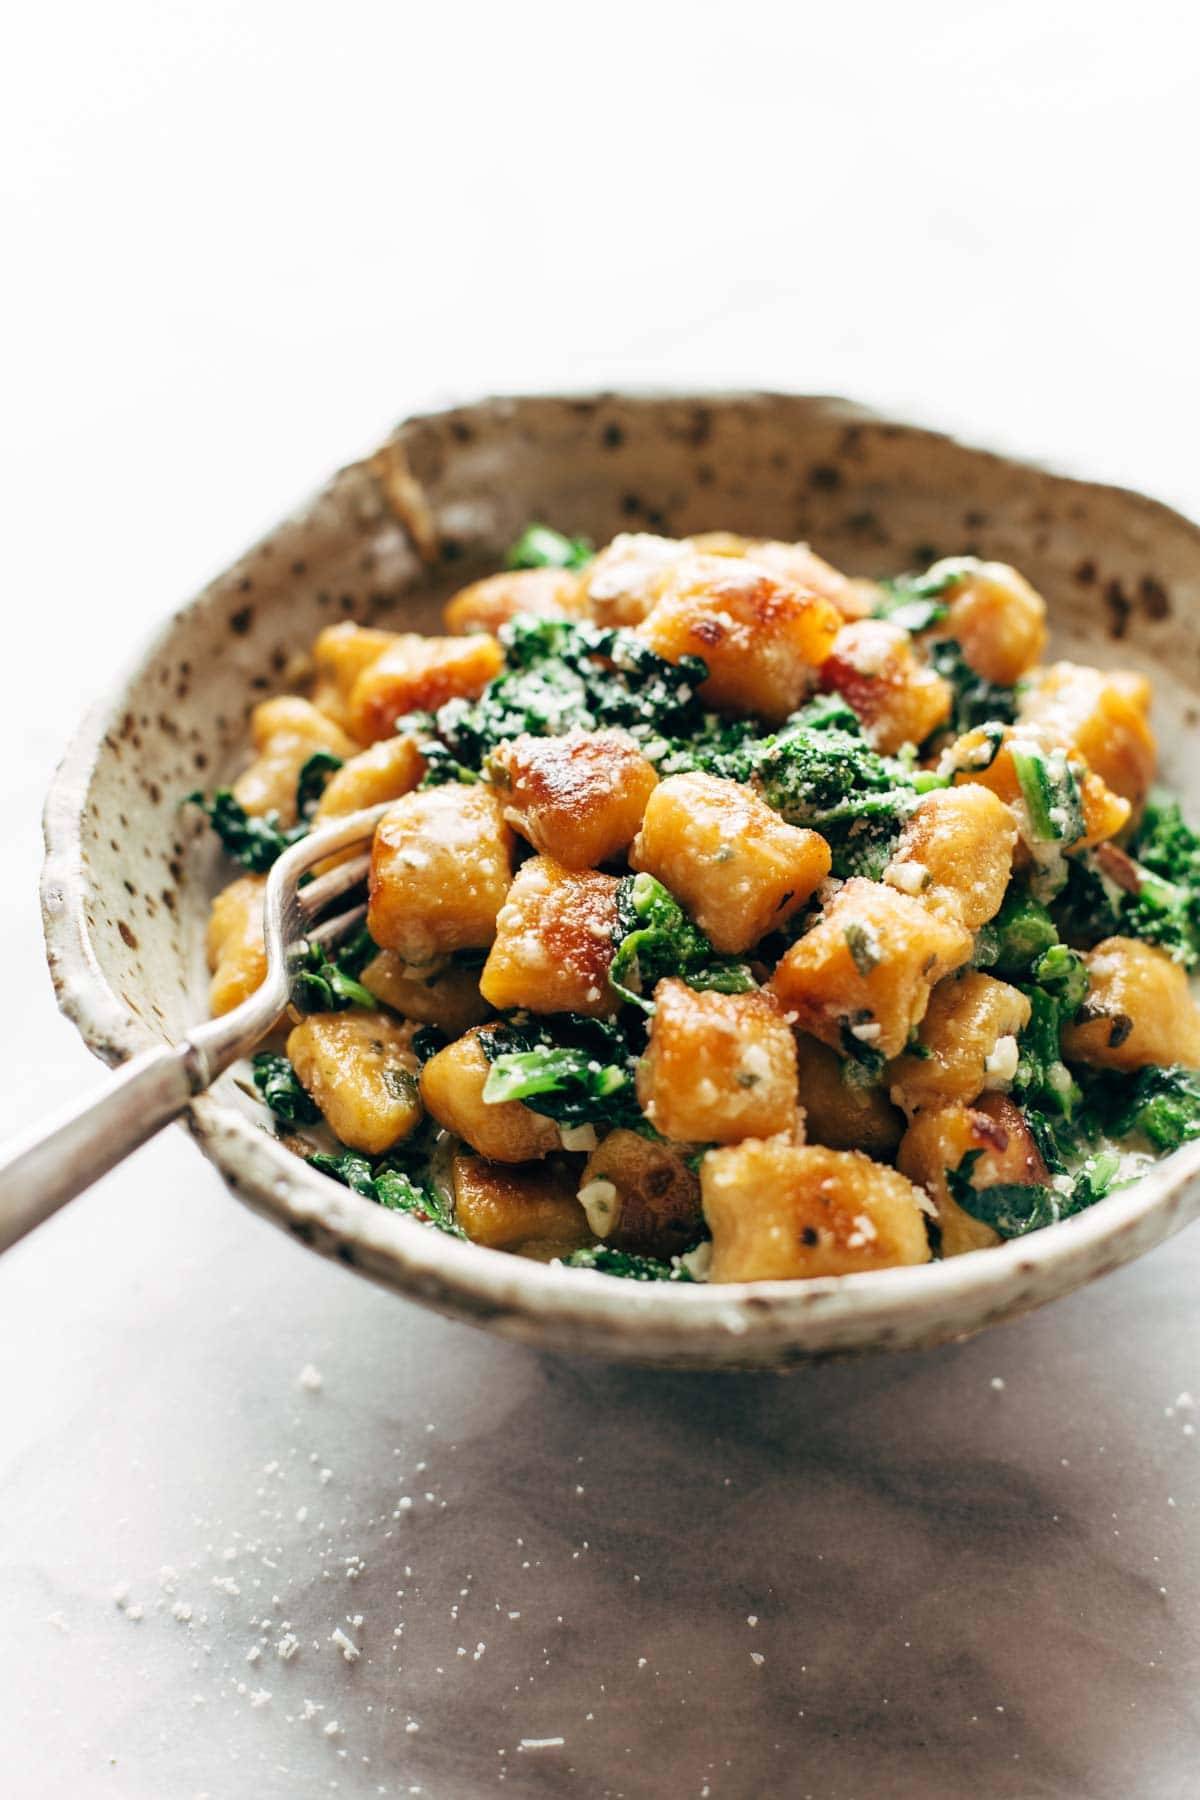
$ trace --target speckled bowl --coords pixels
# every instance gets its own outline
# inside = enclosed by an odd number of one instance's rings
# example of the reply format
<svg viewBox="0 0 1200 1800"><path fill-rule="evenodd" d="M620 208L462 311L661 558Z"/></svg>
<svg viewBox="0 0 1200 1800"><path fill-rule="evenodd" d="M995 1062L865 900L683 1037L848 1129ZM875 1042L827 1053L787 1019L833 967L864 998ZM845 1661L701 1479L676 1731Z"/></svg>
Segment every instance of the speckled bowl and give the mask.
<svg viewBox="0 0 1200 1800"><path fill-rule="evenodd" d="M209 896L228 873L204 828L178 810L179 797L238 768L249 708L284 683L289 658L334 618L430 628L448 591L497 565L503 549L531 516L602 542L623 528L683 533L715 528L807 540L853 573L880 574L966 550L1016 563L1049 598L1057 648L1100 662L1129 661L1153 673L1167 774L1181 788L1198 785L1186 755L1200 690L1200 530L1177 514L1135 493L1065 478L829 398L753 395L498 398L406 422L376 454L342 472L308 505L169 621L78 733L47 800L43 904L49 958L61 1006L97 1055L114 1064L205 1015L203 932ZM935 1345L1038 1306L1136 1257L1191 1220L1200 1206L1200 1144L1181 1151L1139 1184L1036 1236L939 1264L836 1279L718 1287L641 1285L547 1267L452 1240L379 1208L314 1172L273 1138L266 1116L229 1075L190 1107L190 1129L236 1193L303 1243L420 1302L534 1345L638 1361L703 1368L788 1367L822 1354Z"/></svg>

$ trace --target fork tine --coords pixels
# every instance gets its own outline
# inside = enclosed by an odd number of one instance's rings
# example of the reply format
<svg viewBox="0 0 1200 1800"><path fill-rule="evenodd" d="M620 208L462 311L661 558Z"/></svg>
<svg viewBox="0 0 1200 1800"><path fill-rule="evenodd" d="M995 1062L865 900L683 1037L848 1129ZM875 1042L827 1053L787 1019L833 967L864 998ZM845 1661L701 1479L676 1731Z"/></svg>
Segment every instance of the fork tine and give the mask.
<svg viewBox="0 0 1200 1800"><path fill-rule="evenodd" d="M370 869L370 855L362 855L340 864L297 890L297 901L308 918L313 918L332 901L347 893L364 881Z"/></svg>
<svg viewBox="0 0 1200 1800"><path fill-rule="evenodd" d="M367 907L365 902L344 913L338 913L307 933L306 941L309 945L318 944L327 949L357 928L366 919Z"/></svg>

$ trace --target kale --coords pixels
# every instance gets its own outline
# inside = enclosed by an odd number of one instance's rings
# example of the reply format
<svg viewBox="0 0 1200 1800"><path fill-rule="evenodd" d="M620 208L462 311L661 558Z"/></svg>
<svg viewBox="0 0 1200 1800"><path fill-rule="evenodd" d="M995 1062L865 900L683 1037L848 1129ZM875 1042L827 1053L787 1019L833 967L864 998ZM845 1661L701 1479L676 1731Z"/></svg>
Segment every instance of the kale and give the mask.
<svg viewBox="0 0 1200 1800"><path fill-rule="evenodd" d="M593 557L593 547L586 537L569 537L543 524L531 521L508 551L506 558L506 567L515 570L549 567L579 569L586 565Z"/></svg>
<svg viewBox="0 0 1200 1800"><path fill-rule="evenodd" d="M732 993L746 992L757 986L745 962L717 954L708 938L691 922L678 902L656 878L644 872L623 878L617 893L617 948L609 970L609 984L623 999L651 1013L654 1003L647 998L660 979L676 976L695 989Z"/></svg>
<svg viewBox="0 0 1200 1800"><path fill-rule="evenodd" d="M1108 1132L1118 1139L1141 1136L1160 1152L1173 1151L1184 1143L1200 1137L1200 1072L1175 1066L1165 1068L1149 1067L1140 1070L1135 1077L1122 1076L1112 1080L1102 1098L1108 1109L1104 1124Z"/></svg>
<svg viewBox="0 0 1200 1800"><path fill-rule="evenodd" d="M971 1150L957 1170L947 1171L947 1184L952 1199L972 1217L989 1226L1005 1239L1020 1236L1054 1223L1063 1216L1061 1195L1052 1187L1042 1184L1003 1183L977 1190L970 1180L970 1164L982 1153Z"/></svg>
<svg viewBox="0 0 1200 1800"><path fill-rule="evenodd" d="M1048 909L1017 884L1012 884L1000 909L993 919L982 927L977 938L974 959L976 967L990 970L1003 979L1027 976L1036 960L1059 941L1057 929Z"/></svg>
<svg viewBox="0 0 1200 1800"><path fill-rule="evenodd" d="M1032 964L1031 973L1037 985L1058 1003L1064 1022L1074 1015L1085 1000L1089 983L1087 969L1080 954L1058 942L1044 950Z"/></svg>
<svg viewBox="0 0 1200 1800"><path fill-rule="evenodd" d="M896 758L886 758L873 751L861 737L832 724L821 726L790 721L777 735L762 741L753 760L752 777L764 800L791 824L818 830L830 844L835 876L864 875L877 880L891 855L903 825L923 792L946 783L928 771L912 771Z"/></svg>
<svg viewBox="0 0 1200 1800"><path fill-rule="evenodd" d="M988 1225L1005 1239L1022 1236L1085 1210L1112 1190L1119 1171L1120 1158L1114 1150L1102 1150L1084 1160L1070 1180L1061 1176L1050 1184L1002 1183L978 1190L971 1181L973 1168L982 1153L974 1149L966 1154L957 1169L947 1172L947 1184L952 1199L973 1217Z"/></svg>
<svg viewBox="0 0 1200 1800"><path fill-rule="evenodd" d="M1122 913L1126 897L1118 887L1103 876L1092 852L1084 853L1067 858L1067 881L1054 901L1053 914L1060 936L1069 943L1090 946L1122 931Z"/></svg>
<svg viewBox="0 0 1200 1800"><path fill-rule="evenodd" d="M415 1031L411 1040L411 1048L418 1061L422 1065L445 1048L448 1041L445 1033L437 1027L430 1025L422 1025Z"/></svg>
<svg viewBox="0 0 1200 1800"><path fill-rule="evenodd" d="M335 1154L318 1153L308 1158L309 1164L362 1196L373 1200L386 1209L405 1213L452 1236L465 1240L465 1234L455 1221L451 1209L441 1195L430 1186L416 1181L409 1172L396 1166L394 1154L374 1162L353 1150Z"/></svg>
<svg viewBox="0 0 1200 1800"><path fill-rule="evenodd" d="M260 1051L252 1059L253 1081L261 1096L274 1115L285 1124L294 1126L316 1124L321 1118L320 1111L301 1084L290 1061L284 1055Z"/></svg>
<svg viewBox="0 0 1200 1800"><path fill-rule="evenodd" d="M656 767L662 776L698 771L729 780L745 782L751 778L762 743L756 723L748 719L728 719L714 713L706 713L700 717L686 739L648 747L655 751Z"/></svg>
<svg viewBox="0 0 1200 1800"><path fill-rule="evenodd" d="M964 656L960 645L954 639L945 639L931 645L930 658L933 669L951 686L953 702L950 726L959 734L989 723L1011 724L1015 720L1017 697L1015 688L989 682L971 667Z"/></svg>
<svg viewBox="0 0 1200 1800"><path fill-rule="evenodd" d="M501 1021L477 1040L491 1064L482 1097L487 1105L515 1100L569 1128L592 1124L636 1128L645 1124L636 1099L632 1060L626 1039L615 1025L569 1013L544 1021L525 1014Z"/></svg>
<svg viewBox="0 0 1200 1800"><path fill-rule="evenodd" d="M577 1250L564 1259L564 1266L573 1269L587 1269L612 1276L644 1282L655 1281L692 1282L694 1278L678 1259L669 1262L624 1251L601 1244Z"/></svg>
<svg viewBox="0 0 1200 1800"><path fill-rule="evenodd" d="M862 737L862 721L851 705L838 693L817 694L789 718L786 725L820 731L836 730L858 738Z"/></svg>
<svg viewBox="0 0 1200 1800"><path fill-rule="evenodd" d="M218 788L208 800L199 789L187 795L182 804L199 806L220 838L227 855L255 874L267 872L284 851L309 834L313 813L330 775L341 766L341 760L330 752L321 749L309 757L300 770L297 782L297 823L290 827L281 826L277 812L272 811L260 816L248 814L229 788Z"/></svg>
<svg viewBox="0 0 1200 1800"><path fill-rule="evenodd" d="M674 664L658 656L630 630L520 614L500 628L508 665L476 701L450 700L436 712L434 723L446 757L465 770L477 772L500 743L523 733L555 736L573 728L622 727L644 743L687 737L702 716L695 692L708 673L701 659L687 655Z"/></svg>
<svg viewBox="0 0 1200 1800"><path fill-rule="evenodd" d="M1071 1119L1081 1098L1080 1088L1061 1057L1061 1034L1063 1023L1075 1014L1079 1002L1072 998L1078 988L1078 969L1086 985L1086 972L1078 955L1059 945L1045 955L1049 957L1060 951L1064 957L1073 959L1071 977L1056 969L1050 989L1040 984L1020 985L1032 1005L1030 1020L1018 1038L1018 1064L1012 1085L1017 1095L1043 1111Z"/></svg>
<svg viewBox="0 0 1200 1800"><path fill-rule="evenodd" d="M375 1178L373 1165L369 1158L357 1152L347 1150L336 1154L317 1153L307 1159L310 1165L359 1194L369 1198L375 1199Z"/></svg>
<svg viewBox="0 0 1200 1800"><path fill-rule="evenodd" d="M1063 749L1046 750L1030 745L1013 743L1010 753L1033 838L1040 842L1071 846L1084 836L1085 824L1081 793L1076 775Z"/></svg>
<svg viewBox="0 0 1200 1800"><path fill-rule="evenodd" d="M944 597L970 567L971 559L948 559L935 564L923 574L902 576L880 583L881 596L873 615L887 620L916 635L945 620L949 610Z"/></svg>
<svg viewBox="0 0 1200 1800"><path fill-rule="evenodd" d="M1200 836L1184 821L1178 800L1162 789L1154 789L1150 793L1132 849L1133 856L1143 868L1177 886L1188 890L1195 896L1200 895Z"/></svg>
<svg viewBox="0 0 1200 1800"><path fill-rule="evenodd" d="M1129 935L1162 948L1173 960L1190 969L1200 962L1200 890L1191 883L1197 878L1191 867L1187 840L1194 834L1179 820L1180 833L1172 842L1160 828L1134 839L1136 857L1108 844L1069 859L1067 879L1059 907L1059 921L1064 937L1091 945L1110 935ZM1162 872L1164 865L1181 878L1177 880ZM1147 853L1158 866L1139 860ZM1162 811L1155 812L1155 821L1161 825Z"/></svg>
<svg viewBox="0 0 1200 1800"><path fill-rule="evenodd" d="M299 819L307 822L311 820L331 775L343 766L343 760L330 750L320 749L310 755L301 768L297 780L296 802Z"/></svg>
<svg viewBox="0 0 1200 1800"><path fill-rule="evenodd" d="M184 803L197 805L203 810L229 856L243 867L255 873L265 873L284 851L307 834L308 826L305 822L289 828L282 827L275 811L262 816L248 814L228 788L218 788L208 800L200 790L186 796Z"/></svg>
<svg viewBox="0 0 1200 1800"><path fill-rule="evenodd" d="M1142 869L1137 893L1129 897L1121 913L1122 931L1159 947L1185 968L1192 969L1200 958L1200 914L1195 893Z"/></svg>
<svg viewBox="0 0 1200 1800"><path fill-rule="evenodd" d="M320 943L310 944L299 968L292 977L291 999L303 1012L331 1012L354 1006L370 1010L378 1010L378 1000L357 978L366 964L378 951L365 926L331 957Z"/></svg>

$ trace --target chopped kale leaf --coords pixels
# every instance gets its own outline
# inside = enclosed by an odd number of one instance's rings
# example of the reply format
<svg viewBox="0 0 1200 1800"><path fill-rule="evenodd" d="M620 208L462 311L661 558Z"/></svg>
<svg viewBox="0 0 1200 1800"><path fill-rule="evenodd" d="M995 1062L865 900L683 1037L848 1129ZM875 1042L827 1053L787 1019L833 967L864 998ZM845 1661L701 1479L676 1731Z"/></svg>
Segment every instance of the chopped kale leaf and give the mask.
<svg viewBox="0 0 1200 1800"><path fill-rule="evenodd" d="M920 633L945 620L949 609L944 597L971 565L969 559L944 559L922 574L902 576L880 583L881 597L875 609L874 617L886 619L914 634Z"/></svg>
<svg viewBox="0 0 1200 1800"><path fill-rule="evenodd" d="M931 645L930 660L935 670L950 686L953 692L953 709L950 723L955 732L962 733L989 723L1011 724L1015 720L1017 699L1015 688L991 683L971 668L963 655L960 645L954 639L946 639Z"/></svg>
<svg viewBox="0 0 1200 1800"><path fill-rule="evenodd" d="M1005 979L1020 978L1028 975L1037 959L1059 942L1057 929L1049 911L1018 884L1012 884L1000 909L993 919L982 927L977 939L974 961L977 967L988 970Z"/></svg>
<svg viewBox="0 0 1200 1800"><path fill-rule="evenodd" d="M204 811L228 855L243 867L255 873L265 873L284 851L307 834L309 826L304 822L288 828L280 826L277 813L272 812L262 816L248 814L228 788L218 788L208 800L199 790L187 796L184 804L196 804Z"/></svg>
<svg viewBox="0 0 1200 1800"><path fill-rule="evenodd" d="M482 1097L488 1105L515 1100L567 1127L593 1125L637 1127L643 1122L635 1091L633 1061L626 1039L615 1025L567 1013L547 1021L523 1014L503 1020L478 1039L491 1065Z"/></svg>
<svg viewBox="0 0 1200 1800"><path fill-rule="evenodd" d="M1194 968L1200 960L1200 840L1183 821L1176 803L1159 794L1152 801L1129 853L1107 844L1069 859L1067 881L1057 908L1062 935L1072 941L1091 945L1112 934L1131 936L1160 947L1184 968Z"/></svg>
<svg viewBox="0 0 1200 1800"><path fill-rule="evenodd" d="M586 537L569 537L541 523L530 522L510 549L506 557L506 567L515 570L549 567L579 569L586 565L593 557L593 547Z"/></svg>
<svg viewBox="0 0 1200 1800"><path fill-rule="evenodd" d="M688 735L701 716L695 690L708 672L700 659L686 655L675 665L658 656L630 631L520 614L500 629L508 665L476 701L450 700L435 714L436 733L452 762L474 773L482 769L492 751L503 741L524 733L555 736L573 728L623 727L642 742Z"/></svg>
<svg viewBox="0 0 1200 1800"><path fill-rule="evenodd" d="M320 943L311 944L292 980L292 1001L303 1012L330 1012L354 1006L377 1011L379 1002L357 978L365 965L378 951L365 926L331 957Z"/></svg>
<svg viewBox="0 0 1200 1800"><path fill-rule="evenodd" d="M302 766L297 781L297 813L302 821L310 822L331 775L343 766L342 759L330 751L322 749L313 753Z"/></svg>
<svg viewBox="0 0 1200 1800"><path fill-rule="evenodd" d="M654 1281L692 1282L694 1278L678 1259L668 1262L602 1245L596 1245L575 1251L564 1260L564 1266L573 1269L586 1269L621 1278L645 1282Z"/></svg>
<svg viewBox="0 0 1200 1800"><path fill-rule="evenodd" d="M285 1055L259 1051L252 1059L253 1081L264 1101L276 1117L286 1124L294 1126L316 1124L321 1118L320 1111L301 1084L292 1065Z"/></svg>
<svg viewBox="0 0 1200 1800"><path fill-rule="evenodd" d="M609 984L625 1000L651 1013L654 1007L649 997L658 981L674 975L696 989L733 993L747 992L756 985L747 965L735 958L718 955L707 937L689 920L682 907L662 884L645 872L623 878L617 895L618 945L609 972Z"/></svg>
<svg viewBox="0 0 1200 1800"><path fill-rule="evenodd" d="M1084 834L1085 824L1079 783L1064 750L1048 750L1013 742L1011 756L1033 837L1043 843L1075 844Z"/></svg>
<svg viewBox="0 0 1200 1800"><path fill-rule="evenodd" d="M946 1173L951 1198L973 1217L989 1226L1005 1239L1022 1236L1085 1210L1112 1190L1121 1162L1115 1150L1103 1149L1083 1160L1073 1176L1059 1175L1049 1184L1004 1183L978 1189L972 1183L972 1172L982 1152L969 1151L957 1169Z"/></svg>
<svg viewBox="0 0 1200 1800"><path fill-rule="evenodd" d="M209 799L200 790L187 795L183 804L200 806L229 856L245 868L256 873L265 873L284 851L309 834L314 811L330 775L341 766L341 758L321 749L308 758L300 771L297 783L297 825L283 827L276 812L259 815L248 814L229 788L217 788Z"/></svg>
<svg viewBox="0 0 1200 1800"><path fill-rule="evenodd" d="M1104 1125L1110 1136L1120 1139L1140 1136L1161 1152L1172 1151L1184 1143L1200 1137L1200 1072L1174 1066L1162 1068L1146 1067L1133 1076L1110 1077L1094 1095L1094 1103L1104 1108Z"/></svg>
<svg viewBox="0 0 1200 1800"><path fill-rule="evenodd" d="M337 1154L319 1153L308 1158L310 1165L387 1209L405 1213L452 1236L466 1238L446 1201L433 1187L418 1181L406 1170L399 1167L393 1154L373 1162L357 1152L347 1151Z"/></svg>

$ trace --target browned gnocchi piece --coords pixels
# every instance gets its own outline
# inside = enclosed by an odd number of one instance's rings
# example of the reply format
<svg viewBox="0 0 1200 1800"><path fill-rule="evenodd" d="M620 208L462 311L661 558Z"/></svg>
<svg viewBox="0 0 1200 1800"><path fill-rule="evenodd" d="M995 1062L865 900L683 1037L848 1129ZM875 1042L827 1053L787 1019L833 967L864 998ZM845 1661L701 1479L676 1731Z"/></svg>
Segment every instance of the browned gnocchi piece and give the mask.
<svg viewBox="0 0 1200 1800"><path fill-rule="evenodd" d="M843 620L830 600L771 574L753 562L729 557L691 556L668 568L661 597L636 630L655 652L674 663L686 655L701 657L709 672L699 691L715 709L760 715L769 722L780 722L799 705L814 680L814 670L826 660Z"/></svg>
<svg viewBox="0 0 1200 1800"><path fill-rule="evenodd" d="M672 892L721 953L740 953L750 948L804 905L830 871L830 847L817 832L788 825L747 786L702 773L686 773L667 778L650 794L641 828L630 854L631 867L650 873Z"/></svg>
<svg viewBox="0 0 1200 1800"><path fill-rule="evenodd" d="M604 626L632 627L641 623L658 600L666 572L690 552L688 540L671 539L648 533L621 533L595 557L579 577L581 598L591 619Z"/></svg>
<svg viewBox="0 0 1200 1800"><path fill-rule="evenodd" d="M926 1262L930 1256L923 1196L904 1175L861 1154L775 1138L753 1139L706 1153L701 1166L703 1209L714 1239L710 1278L717 1282L756 1281L841 1275Z"/></svg>
<svg viewBox="0 0 1200 1800"><path fill-rule="evenodd" d="M1076 752L1108 787L1137 809L1143 804L1157 766L1157 744L1148 722L1149 686L1143 677L1124 672L1110 672L1069 662L1058 662L1032 675L1022 694L1018 714L1049 739Z"/></svg>
<svg viewBox="0 0 1200 1800"><path fill-rule="evenodd" d="M346 707L349 729L363 744L388 736L400 717L415 711L433 711L452 698L475 698L501 671L504 660L500 644L487 633L480 632L464 637L429 638L412 632L401 635L355 679Z"/></svg>
<svg viewBox="0 0 1200 1800"><path fill-rule="evenodd" d="M1089 990L1079 1014L1063 1028L1062 1040L1064 1057L1096 1066L1129 1071L1152 1065L1200 1068L1200 1010L1193 1001L1186 973L1160 949L1135 939L1116 936L1104 940L1084 956L1089 976Z"/></svg>
<svg viewBox="0 0 1200 1800"><path fill-rule="evenodd" d="M799 1101L805 1116L805 1135L811 1142L835 1149L859 1149L876 1158L892 1155L904 1130L904 1118L888 1098L883 1088L850 1079L855 1069L828 1046L802 1032L796 1038Z"/></svg>
<svg viewBox="0 0 1200 1800"><path fill-rule="evenodd" d="M897 1167L928 1193L936 1206L942 1256L947 1257L997 1245L1001 1240L993 1228L965 1210L950 1195L946 1172L958 1170L969 1153L976 1156L969 1172L970 1184L978 1191L1002 1185L1041 1185L1049 1180L1048 1170L1023 1115L1008 1098L998 1093L985 1095L974 1106L955 1101L917 1113L906 1131L897 1155Z"/></svg>
<svg viewBox="0 0 1200 1800"><path fill-rule="evenodd" d="M615 729L591 732L573 730L557 737L522 736L501 744L491 758L490 774L504 805L505 817L535 848L571 870L589 868L622 855L633 840L658 779L654 769L627 735Z"/></svg>
<svg viewBox="0 0 1200 1800"><path fill-rule="evenodd" d="M404 795L381 819L374 837L370 875L368 925L372 938L383 948L397 950L406 962L420 964L455 950L488 947L495 936L497 919L511 880L513 841L498 801L486 786L450 784Z"/></svg>
<svg viewBox="0 0 1200 1800"><path fill-rule="evenodd" d="M960 920L968 931L975 932L998 912L1010 879L1017 836L1015 820L1007 804L987 788L971 785L932 791L921 800L906 824L883 880L896 889Z"/></svg>
<svg viewBox="0 0 1200 1800"><path fill-rule="evenodd" d="M662 1135L680 1142L733 1142L748 1136L766 1136L787 1129L794 1118L798 1099L794 1039L769 996L757 991L733 995L696 991L674 978L657 984L648 1045L637 1072L638 1100L648 1119Z"/></svg>
<svg viewBox="0 0 1200 1800"><path fill-rule="evenodd" d="M266 880L264 875L248 874L237 879L216 896L212 904L207 931L208 964L212 975L209 994L212 1015L221 1017L251 995L266 978L267 964L263 922L263 908Z"/></svg>
<svg viewBox="0 0 1200 1800"><path fill-rule="evenodd" d="M294 696L281 696L258 704L251 714L251 735L258 756L233 784L234 798L251 815L276 814L283 825L291 826L297 819L297 780L304 765L316 751L328 751L343 759L353 757L356 747L336 723L307 700Z"/></svg>
<svg viewBox="0 0 1200 1800"><path fill-rule="evenodd" d="M340 817L401 797L416 787L424 774L425 762L412 736L397 735L382 740L353 756L329 777L314 816L319 821Z"/></svg>
<svg viewBox="0 0 1200 1800"><path fill-rule="evenodd" d="M485 1026L473 1029L428 1060L420 1073L420 1094L427 1109L444 1129L462 1139L481 1155L502 1164L517 1164L537 1160L560 1148L560 1132L555 1123L516 1100L487 1102L483 1095L492 1064L481 1045L481 1036L490 1030Z"/></svg>
<svg viewBox="0 0 1200 1800"><path fill-rule="evenodd" d="M497 916L495 938L479 981L483 999L498 1009L525 1008L540 1013L572 1012L599 1018L615 1011L618 1001L607 980L615 948L618 878L593 870L572 871L545 856L534 856L522 865Z"/></svg>
<svg viewBox="0 0 1200 1800"><path fill-rule="evenodd" d="M950 718L953 695L948 683L932 669L917 659L909 632L882 619L863 619L843 625L821 670L821 688L837 693L860 715L868 741L881 753L894 754L907 744L919 745Z"/></svg>
<svg viewBox="0 0 1200 1800"><path fill-rule="evenodd" d="M770 984L771 991L799 1028L848 1055L889 1060L903 1051L913 1030L924 1018L932 987L970 957L972 936L957 919L932 911L916 899L883 884L856 877L839 888L814 926L783 955Z"/></svg>
<svg viewBox="0 0 1200 1800"><path fill-rule="evenodd" d="M539 1261L566 1254L593 1241L587 1218L575 1195L576 1181L572 1168L556 1162L530 1167L495 1167L483 1158L459 1153L452 1160L451 1171L456 1221L471 1241L493 1248L535 1255Z"/></svg>
<svg viewBox="0 0 1200 1800"><path fill-rule="evenodd" d="M575 570L547 567L502 572L470 584L454 595L444 608L445 627L452 635L466 635L477 632L496 633L503 624L520 614L542 617L572 617L581 610L580 575Z"/></svg>
<svg viewBox="0 0 1200 1800"><path fill-rule="evenodd" d="M339 1141L368 1155L381 1155L413 1131L423 1115L417 1079L417 1061L411 1050L411 1028L374 1011L354 1010L309 1015L288 1034L286 1051L300 1081L320 1109Z"/></svg>
<svg viewBox="0 0 1200 1800"><path fill-rule="evenodd" d="M364 967L359 980L377 999L412 1021L436 1027L451 1039L486 1019L489 1009L479 991L478 970L462 967L440 957L421 965L409 965L394 951L383 950Z"/></svg>
<svg viewBox="0 0 1200 1800"><path fill-rule="evenodd" d="M683 1251L694 1241L702 1221L699 1177L678 1146L653 1140L631 1130L617 1129L607 1134L589 1158L579 1182L579 1199L595 1235L615 1247L665 1258Z"/></svg>
<svg viewBox="0 0 1200 1800"><path fill-rule="evenodd" d="M355 682L364 671L397 641L397 633L357 625L349 620L324 629L317 637L313 651L315 678L312 697L315 705L345 730L350 730L348 704Z"/></svg>
<svg viewBox="0 0 1200 1800"><path fill-rule="evenodd" d="M962 571L943 592L949 615L936 632L957 640L968 664L988 681L1012 686L1039 661L1046 645L1045 602L1028 581L1009 565L961 557L933 567L928 574L935 577L941 569Z"/></svg>
<svg viewBox="0 0 1200 1800"><path fill-rule="evenodd" d="M968 970L944 979L933 991L926 1014L919 1029L917 1049L900 1056L889 1065L883 1081L894 1102L908 1113L956 1100L970 1102L987 1088L1006 1089L1018 1067L1018 1035L1030 1021L1031 1003L1018 988L977 971Z"/></svg>
<svg viewBox="0 0 1200 1800"><path fill-rule="evenodd" d="M687 541L693 551L705 554L726 555L745 558L798 586L812 591L831 601L846 620L862 617L872 609L874 599L867 596L862 583L850 579L814 552L807 543L745 538L732 533L715 532L697 535Z"/></svg>

